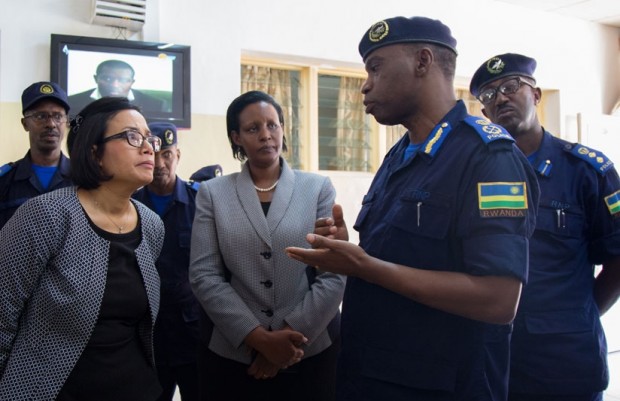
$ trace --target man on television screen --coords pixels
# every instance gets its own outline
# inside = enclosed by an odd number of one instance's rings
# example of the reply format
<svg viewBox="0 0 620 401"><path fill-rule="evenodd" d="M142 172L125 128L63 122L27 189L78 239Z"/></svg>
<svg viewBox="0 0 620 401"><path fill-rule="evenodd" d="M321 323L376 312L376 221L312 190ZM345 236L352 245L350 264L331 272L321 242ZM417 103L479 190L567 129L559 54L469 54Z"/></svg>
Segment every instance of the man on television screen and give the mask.
<svg viewBox="0 0 620 401"><path fill-rule="evenodd" d="M98 65L94 79L98 87L69 96L69 103L72 109L77 113L91 102L105 96L119 96L126 97L133 103L139 106L144 113L155 112L171 112L169 102L146 93L132 88L135 81L135 72L132 66L126 62L119 60L105 60Z"/></svg>

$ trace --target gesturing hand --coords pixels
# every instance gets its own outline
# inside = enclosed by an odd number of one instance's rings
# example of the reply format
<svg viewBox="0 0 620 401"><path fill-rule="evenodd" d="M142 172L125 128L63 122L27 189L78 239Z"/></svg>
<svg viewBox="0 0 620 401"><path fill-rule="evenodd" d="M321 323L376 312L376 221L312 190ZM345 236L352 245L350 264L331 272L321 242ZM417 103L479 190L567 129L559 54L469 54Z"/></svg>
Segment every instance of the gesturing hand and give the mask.
<svg viewBox="0 0 620 401"><path fill-rule="evenodd" d="M327 237L333 239L348 241L348 231L344 220L342 207L338 204L333 205L332 213L333 217L316 219L314 234Z"/></svg>

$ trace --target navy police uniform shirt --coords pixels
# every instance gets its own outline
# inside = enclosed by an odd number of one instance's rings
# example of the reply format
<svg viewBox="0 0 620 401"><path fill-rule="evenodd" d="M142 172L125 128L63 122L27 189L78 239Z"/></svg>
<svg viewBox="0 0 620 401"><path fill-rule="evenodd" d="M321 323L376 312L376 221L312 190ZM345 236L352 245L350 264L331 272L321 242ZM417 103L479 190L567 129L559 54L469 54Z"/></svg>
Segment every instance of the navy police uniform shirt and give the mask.
<svg viewBox="0 0 620 401"><path fill-rule="evenodd" d="M538 189L532 168L504 129L481 118L469 116L460 100L435 128L425 142L411 158L402 160L410 139L406 134L387 154L369 189L354 227L360 232L360 244L370 255L386 261L429 270L462 272L467 274L509 276L525 282L527 276L528 238L534 230ZM343 400L377 400L446 399L432 397L425 392L437 392L448 399L466 399L491 400L495 386L506 387L507 383L489 383L487 378L500 376L494 372L487 372L490 364L502 361L507 365L508 347L489 348L490 352L499 350L502 354L485 356L486 324L437 310L355 277L348 277L344 299L342 321L342 349L339 370L339 397Z"/></svg>
<svg viewBox="0 0 620 401"><path fill-rule="evenodd" d="M70 171L70 166L69 159L62 154L57 169L52 178L47 189L42 186L34 171L29 151L25 157L12 164L8 164L0 168L0 227L1 229L12 216L18 207L31 198L63 187L67 187L73 185L69 177Z"/></svg>
<svg viewBox="0 0 620 401"><path fill-rule="evenodd" d="M165 231L164 244L156 265L161 281L160 311L156 322L154 344L157 364L175 366L196 362L196 353L199 335L198 330L198 322L200 307L190 287L188 273L190 252L191 232L195 211L195 199L197 190L177 176L171 204L161 217L164 223ZM133 198L143 203L148 207L155 210L148 187L144 187L133 195Z"/></svg>
<svg viewBox="0 0 620 401"><path fill-rule="evenodd" d="M611 162L601 153L581 145L568 143L545 132L541 145L532 164L537 173L541 194L536 230L530 241L530 270L528 284L523 290L512 337L511 392L546 394L569 394L598 392L606 388L608 380L606 357L607 352L605 340L593 294L595 264L600 264L620 254L620 182Z"/></svg>

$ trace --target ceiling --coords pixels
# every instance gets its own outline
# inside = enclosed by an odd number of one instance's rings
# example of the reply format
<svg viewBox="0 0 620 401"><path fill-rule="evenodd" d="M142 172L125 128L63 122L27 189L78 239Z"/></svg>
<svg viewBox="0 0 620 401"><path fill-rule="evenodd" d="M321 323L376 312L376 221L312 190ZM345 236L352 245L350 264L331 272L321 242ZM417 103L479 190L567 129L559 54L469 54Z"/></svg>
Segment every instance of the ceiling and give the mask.
<svg viewBox="0 0 620 401"><path fill-rule="evenodd" d="M565 15L616 27L620 27L620 0L495 0L523 7Z"/></svg>

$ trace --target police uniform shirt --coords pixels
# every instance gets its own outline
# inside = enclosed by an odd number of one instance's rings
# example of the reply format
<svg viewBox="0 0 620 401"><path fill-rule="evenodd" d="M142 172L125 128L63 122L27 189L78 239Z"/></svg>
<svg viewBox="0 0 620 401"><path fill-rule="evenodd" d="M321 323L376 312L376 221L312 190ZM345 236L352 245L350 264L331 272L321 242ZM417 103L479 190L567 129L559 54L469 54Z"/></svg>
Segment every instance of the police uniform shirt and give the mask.
<svg viewBox="0 0 620 401"><path fill-rule="evenodd" d="M363 201L363 205L354 227L360 232L360 244L370 255L386 261L429 270L448 270L475 275L511 276L525 282L527 274L528 239L534 228L538 193L535 176L527 161L504 129L479 118L468 116L464 103L460 100L435 128L421 147L410 159L402 161L410 139L405 135L388 153ZM349 277L344 298L342 325L343 346L341 356L339 393L342 399L411 399L409 388L455 392L461 395L491 393L486 381L484 340L485 324L434 309L358 278ZM388 393L396 388L403 392Z"/></svg>
<svg viewBox="0 0 620 401"><path fill-rule="evenodd" d="M67 187L72 185L69 177L70 171L69 159L61 153L60 160L58 164L58 168L52 178L47 189L42 186L34 171L29 151L24 158L14 163L11 169L7 169L0 177L0 229L10 219L18 207L31 198L63 187Z"/></svg>
<svg viewBox="0 0 620 401"><path fill-rule="evenodd" d="M546 132L532 165L537 172L541 193L536 230L530 242L530 268L528 285L523 288L512 340L511 391L526 393L576 394L603 391L606 387L608 379L605 340L593 294L594 278L594 264L600 264L620 254L619 183L618 175L610 161L601 153L578 144L571 144Z"/></svg>
<svg viewBox="0 0 620 401"><path fill-rule="evenodd" d="M156 264L157 269L161 279L161 290L160 313L155 328L155 348L157 364L174 366L196 362L196 343L198 336L198 320L200 308L198 303L194 296L189 283L188 273L190 252L191 232L195 211L196 190L188 183L177 176L171 204L161 217L164 223L165 235L163 247ZM143 187L133 197L151 209L155 210L147 187Z"/></svg>

